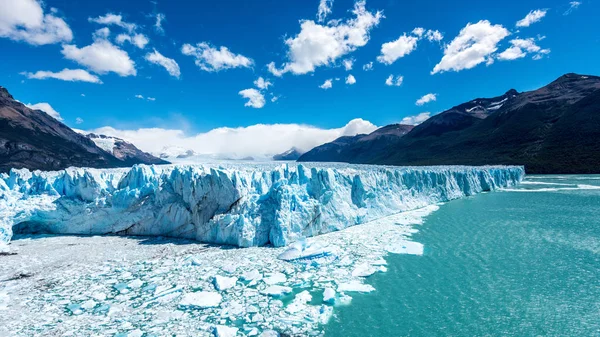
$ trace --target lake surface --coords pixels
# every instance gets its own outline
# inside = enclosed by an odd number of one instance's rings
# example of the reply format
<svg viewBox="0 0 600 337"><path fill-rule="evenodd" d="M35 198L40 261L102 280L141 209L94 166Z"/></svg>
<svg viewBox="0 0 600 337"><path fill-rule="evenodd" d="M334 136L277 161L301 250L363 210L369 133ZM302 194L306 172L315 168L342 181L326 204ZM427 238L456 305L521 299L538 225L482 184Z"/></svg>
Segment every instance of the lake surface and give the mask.
<svg viewBox="0 0 600 337"><path fill-rule="evenodd" d="M335 316L325 328L326 336L496 336L501 335L524 336L600 336L600 176L529 176L519 188L449 202L427 218L412 239L425 245L424 256L402 255L391 255L387 257L389 272L372 275L367 281L377 289L374 293L353 295L351 306L337 308Z"/></svg>

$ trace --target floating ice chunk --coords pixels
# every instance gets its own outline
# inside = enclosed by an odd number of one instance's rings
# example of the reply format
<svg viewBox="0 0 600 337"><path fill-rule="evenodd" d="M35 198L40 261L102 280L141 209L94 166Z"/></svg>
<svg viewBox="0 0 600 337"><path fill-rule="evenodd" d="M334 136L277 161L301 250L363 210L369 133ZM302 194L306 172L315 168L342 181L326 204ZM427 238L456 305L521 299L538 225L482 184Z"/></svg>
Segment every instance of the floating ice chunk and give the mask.
<svg viewBox="0 0 600 337"><path fill-rule="evenodd" d="M293 314L302 311L306 311L307 306L306 304L312 300L312 297L308 291L304 291L298 294L297 294L293 301L287 306L285 310L288 312Z"/></svg>
<svg viewBox="0 0 600 337"><path fill-rule="evenodd" d="M261 333L260 337L280 337L280 334L277 332L273 330L266 330Z"/></svg>
<svg viewBox="0 0 600 337"><path fill-rule="evenodd" d="M96 292L91 295L92 298L98 301L104 301L106 298L107 297L106 294L100 292Z"/></svg>
<svg viewBox="0 0 600 337"><path fill-rule="evenodd" d="M96 301L89 299L91 300L85 301L87 302L82 303L81 308L85 309L86 310L90 310L94 308L96 306L97 302L94 302Z"/></svg>
<svg viewBox="0 0 600 337"><path fill-rule="evenodd" d="M263 293L261 294L277 297L277 296L281 296L292 292L292 288L283 286L273 285L260 292Z"/></svg>
<svg viewBox="0 0 600 337"><path fill-rule="evenodd" d="M360 281L354 280L349 282L339 284L338 287L337 291L340 292L361 292L366 293L371 292L375 290L375 288L370 285L361 283Z"/></svg>
<svg viewBox="0 0 600 337"><path fill-rule="evenodd" d="M213 332L215 337L234 337L236 336L239 329L238 328L230 327L222 325L218 325L214 327Z"/></svg>
<svg viewBox="0 0 600 337"><path fill-rule="evenodd" d="M417 242L407 241L398 241L391 244L386 247L386 251L395 254L423 255L424 249L423 245Z"/></svg>
<svg viewBox="0 0 600 337"><path fill-rule="evenodd" d="M220 304L222 300L222 296L218 293L214 292L210 292L200 291L202 292L189 293L185 294L179 304L179 307L183 309L188 308L205 308L216 307Z"/></svg>
<svg viewBox="0 0 600 337"><path fill-rule="evenodd" d="M290 245L288 249L284 252L280 254L278 258L282 260L288 261L303 260L311 260L330 257L335 257L335 247L330 247L323 244L319 242L309 243L305 240L301 240Z"/></svg>
<svg viewBox="0 0 600 337"><path fill-rule="evenodd" d="M144 332L139 329L137 329L132 331L127 334L127 337L142 337L144 333Z"/></svg>
<svg viewBox="0 0 600 337"><path fill-rule="evenodd" d="M323 293L323 301L326 303L332 303L335 301L335 297L336 293L334 289L329 287L330 288L326 288Z"/></svg>
<svg viewBox="0 0 600 337"><path fill-rule="evenodd" d="M267 277L263 279L264 282L269 285L279 284L285 282L286 282L287 278L285 274L277 272L271 274Z"/></svg>
<svg viewBox="0 0 600 337"><path fill-rule="evenodd" d="M237 281L237 277L225 277L218 275L214 277L213 282L214 285L217 290L222 291L231 288L235 286Z"/></svg>
<svg viewBox="0 0 600 337"><path fill-rule="evenodd" d="M136 279L128 284L128 287L132 289L136 289L140 288L143 284L144 282L139 279Z"/></svg>
<svg viewBox="0 0 600 337"><path fill-rule="evenodd" d="M254 322L260 322L264 321L264 316L260 314L256 314L253 316L252 317L251 321Z"/></svg>
<svg viewBox="0 0 600 337"><path fill-rule="evenodd" d="M261 279L262 279L262 275L259 271L255 269L255 270L244 272L241 277L243 281L257 281Z"/></svg>

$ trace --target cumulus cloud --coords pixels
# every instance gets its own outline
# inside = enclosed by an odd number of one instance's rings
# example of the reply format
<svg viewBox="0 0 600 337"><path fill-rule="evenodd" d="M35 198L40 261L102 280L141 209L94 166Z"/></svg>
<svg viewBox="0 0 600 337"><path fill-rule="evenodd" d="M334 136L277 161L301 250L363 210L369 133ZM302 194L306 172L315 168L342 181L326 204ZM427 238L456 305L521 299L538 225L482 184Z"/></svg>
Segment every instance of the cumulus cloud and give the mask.
<svg viewBox="0 0 600 337"><path fill-rule="evenodd" d="M60 115L60 113L55 110L50 104L45 102L40 102L42 103L30 104L25 104L27 107L33 110L40 110L44 112L55 119L59 121L63 121L63 119Z"/></svg>
<svg viewBox="0 0 600 337"><path fill-rule="evenodd" d="M318 22L324 22L326 18L332 11L333 0L320 0L319 6L318 7L317 18Z"/></svg>
<svg viewBox="0 0 600 337"><path fill-rule="evenodd" d="M575 10L581 5L581 2L577 1L573 1L569 3L570 7L562 14L564 15L568 15L572 13Z"/></svg>
<svg viewBox="0 0 600 337"><path fill-rule="evenodd" d="M355 77L351 74L349 74L346 78L345 83L351 85L355 84L356 82L356 81Z"/></svg>
<svg viewBox="0 0 600 337"><path fill-rule="evenodd" d="M186 135L184 131L176 129L150 128L134 130L121 130L110 127L105 127L88 131L100 134L121 138L134 144L143 151L159 155L164 148L177 147L192 150L199 154L205 154L220 155L237 158L252 157L269 157L275 154L281 153L295 147L302 151L307 151L315 147L334 140L342 136L353 136L359 134L369 134L378 128L368 121L361 119L354 119L341 128L324 129L309 125L295 124L260 124L236 128L222 127L194 135Z"/></svg>
<svg viewBox="0 0 600 337"><path fill-rule="evenodd" d="M388 75L390 76L386 79L385 84L388 86L401 86L403 82L403 76L397 75L399 76L394 77L394 75Z"/></svg>
<svg viewBox="0 0 600 337"><path fill-rule="evenodd" d="M93 34L93 38L96 39L107 39L110 35L110 29L107 27L103 27L103 28L96 30Z"/></svg>
<svg viewBox="0 0 600 337"><path fill-rule="evenodd" d="M398 59L403 57L413 52L416 48L419 37L415 36L409 36L405 35L399 37L397 40L383 44L381 48L381 55L376 58L381 63L389 65L393 63Z"/></svg>
<svg viewBox="0 0 600 337"><path fill-rule="evenodd" d="M426 37L429 41L434 42L440 42L444 37L442 33L437 30L428 30L426 33Z"/></svg>
<svg viewBox="0 0 600 337"><path fill-rule="evenodd" d="M401 120L400 124L409 125L418 125L422 123L431 117L431 116L430 112L424 112L414 116L410 116L406 117Z"/></svg>
<svg viewBox="0 0 600 337"><path fill-rule="evenodd" d="M539 9L537 10L533 10L528 13L523 19L519 20L516 24L517 27L528 27L532 24L541 21L542 18L546 16L547 10L543 9Z"/></svg>
<svg viewBox="0 0 600 337"><path fill-rule="evenodd" d="M239 92L239 95L249 100L245 103L245 106L255 108L260 108L264 107L266 101L264 95L258 90L254 88L249 88L251 89L246 89Z"/></svg>
<svg viewBox="0 0 600 337"><path fill-rule="evenodd" d="M146 45L150 42L148 38L148 37L143 34L130 34L132 35L124 34L119 34L116 39L116 43L123 44L124 42L128 42L134 45L140 49L144 49Z"/></svg>
<svg viewBox="0 0 600 337"><path fill-rule="evenodd" d="M354 62L354 60L352 59L344 59L342 62L343 65L346 71L348 71L352 70Z"/></svg>
<svg viewBox="0 0 600 337"><path fill-rule="evenodd" d="M75 123L79 125L80 124L84 123L84 120L82 118L78 117L77 117L75 121Z"/></svg>
<svg viewBox="0 0 600 337"><path fill-rule="evenodd" d="M49 79L56 79L65 81L78 82L85 82L101 84L102 82L100 78L82 69L66 69L66 68L58 72L44 71L38 71L34 73L28 72L20 73L30 79L36 79L40 80Z"/></svg>
<svg viewBox="0 0 600 337"><path fill-rule="evenodd" d="M435 101L436 101L437 97L437 94L429 93L418 99L415 104L418 106L421 106L430 102Z"/></svg>
<svg viewBox="0 0 600 337"><path fill-rule="evenodd" d="M373 69L373 62L370 62L364 65L363 66L363 70L366 71L372 71Z"/></svg>
<svg viewBox="0 0 600 337"><path fill-rule="evenodd" d="M452 40L445 48L443 57L440 62L436 65L431 73L434 74L447 71L460 71L466 69L470 69L482 63L492 59L491 55L496 52L498 43L511 34L508 30L501 25L493 25L486 19L474 24L470 23L460 31L459 35Z"/></svg>
<svg viewBox="0 0 600 337"><path fill-rule="evenodd" d="M137 25L123 21L123 17L121 15L117 15L112 13L107 13L106 15L93 18L88 18L88 21L91 22L103 25L115 25L125 29L130 32L134 31L137 27Z"/></svg>
<svg viewBox="0 0 600 337"><path fill-rule="evenodd" d="M332 88L332 79L327 79L323 84L318 87L325 90Z"/></svg>
<svg viewBox="0 0 600 337"><path fill-rule="evenodd" d="M166 69L171 76L179 78L181 74L179 65L174 59L168 58L164 56L155 49L152 53L146 54L145 59L149 62L154 64L159 65Z"/></svg>
<svg viewBox="0 0 600 337"><path fill-rule="evenodd" d="M36 0L2 0L0 3L0 37L8 38L15 41L23 41L33 45L43 45L56 43L69 42L73 39L73 33L65 21L53 14L46 14L40 2Z"/></svg>
<svg viewBox="0 0 600 337"><path fill-rule="evenodd" d="M301 20L301 31L294 37L289 38L284 42L288 48L287 56L288 60L281 68L277 68L273 62L269 64L269 71L276 76L281 76L285 73L290 72L297 75L313 72L317 67L333 65L340 58L366 45L370 38L370 30L378 25L383 16L382 12L378 11L373 13L366 10L366 4L364 0L356 2L352 12L355 17L345 21L333 20L325 25L319 24L311 20Z"/></svg>
<svg viewBox="0 0 600 337"><path fill-rule="evenodd" d="M182 54L189 56L193 56L195 59L195 64L203 70L211 72L241 67L247 68L251 68L254 64L253 60L240 54L234 54L226 47L222 46L218 49L205 42L201 42L194 46L190 44L184 44L182 47Z"/></svg>
<svg viewBox="0 0 600 337"><path fill-rule="evenodd" d="M497 58L500 60L507 61L522 58L526 56L531 53L535 54L533 58L536 60L542 59L543 55L550 53L550 49L543 49L536 44L533 38L527 39L515 39L510 41L512 46L508 48L503 52L499 54Z"/></svg>
<svg viewBox="0 0 600 337"><path fill-rule="evenodd" d="M397 40L385 43L381 47L380 55L376 59L381 63L388 65L392 64L397 60L408 55L417 49L418 40L419 41L424 38L433 42L438 42L443 39L443 35L438 30L426 30L421 27L417 27L411 32L411 36L405 33L397 39Z"/></svg>
<svg viewBox="0 0 600 337"><path fill-rule="evenodd" d="M258 79L254 81L254 85L258 88L262 90L268 89L268 87L273 85L269 80L265 80L263 77L259 77Z"/></svg>
<svg viewBox="0 0 600 337"><path fill-rule="evenodd" d="M99 74L104 74L109 72L113 72L121 76L135 76L137 73L134 62L130 58L127 52L120 49L105 39L97 39L90 45L80 48L74 45L63 45L62 54L68 59L76 62Z"/></svg>

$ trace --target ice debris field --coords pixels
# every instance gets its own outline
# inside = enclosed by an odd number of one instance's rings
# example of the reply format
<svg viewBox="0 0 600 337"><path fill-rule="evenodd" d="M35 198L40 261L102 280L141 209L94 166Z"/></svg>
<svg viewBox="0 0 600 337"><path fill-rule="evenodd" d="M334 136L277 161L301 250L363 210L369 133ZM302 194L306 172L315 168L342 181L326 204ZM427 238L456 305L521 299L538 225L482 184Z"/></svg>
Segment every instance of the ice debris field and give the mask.
<svg viewBox="0 0 600 337"><path fill-rule="evenodd" d="M439 167L409 168L344 165L292 165L282 164L241 165L230 164L209 166L144 166L115 170L69 169L57 172L34 172L15 170L0 176L0 229L4 255L0 271L0 334L9 332L13 335L110 336L212 336L276 336L279 332L294 335L321 335L321 328L333 315L335 306L350 304L352 293L374 291L373 287L363 282L367 276L386 271L385 255L390 254L422 254L423 246L409 240L417 225L442 202L518 184L524 177L523 167ZM147 238L104 236L48 236L39 233L100 235L107 234L151 236Z"/></svg>

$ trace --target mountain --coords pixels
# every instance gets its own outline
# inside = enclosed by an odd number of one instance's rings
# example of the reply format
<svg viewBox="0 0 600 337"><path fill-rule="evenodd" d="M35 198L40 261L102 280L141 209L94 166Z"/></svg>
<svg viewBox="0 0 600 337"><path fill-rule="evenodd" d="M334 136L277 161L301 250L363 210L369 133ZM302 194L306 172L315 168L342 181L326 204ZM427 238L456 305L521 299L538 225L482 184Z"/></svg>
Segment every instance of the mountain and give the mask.
<svg viewBox="0 0 600 337"><path fill-rule="evenodd" d="M392 140L376 149L371 149L367 152L352 153L349 148L334 156L330 156L328 161L339 161L341 156L346 162L397 165L475 165L498 164L525 165L527 173L600 173L600 77L574 74L567 74L537 90L521 93L511 90L501 96L489 99L477 99L442 112L416 127L403 137Z"/></svg>
<svg viewBox="0 0 600 337"><path fill-rule="evenodd" d="M378 129L370 134L361 134L354 136L344 136L337 139L332 142L324 144L313 149L301 156L298 161L324 161L343 162L358 161L367 156L370 151L379 151L386 147L389 143L398 140L410 132L415 127L411 125L393 124Z"/></svg>
<svg viewBox="0 0 600 337"><path fill-rule="evenodd" d="M104 150L96 145L93 140L74 131L69 127L40 110L32 110L16 100L5 88L0 86L0 172L6 172L13 168L22 168L46 170L57 170L72 166L103 168L116 167L123 167L138 163L151 163L145 158L135 158L125 153L120 158ZM125 146L129 149L121 152L131 152L131 147Z"/></svg>
<svg viewBox="0 0 600 337"><path fill-rule="evenodd" d="M140 163L151 164L168 164L169 162L155 157L150 154L140 150L132 144L122 139L115 137L91 133L86 135L86 137L92 140L99 147L125 163L127 167Z"/></svg>
<svg viewBox="0 0 600 337"><path fill-rule="evenodd" d="M274 155L272 159L276 161L293 161L297 160L302 156L304 152L294 147L289 150L280 154Z"/></svg>

